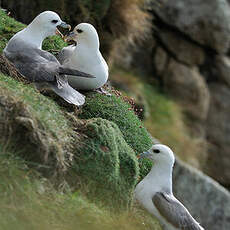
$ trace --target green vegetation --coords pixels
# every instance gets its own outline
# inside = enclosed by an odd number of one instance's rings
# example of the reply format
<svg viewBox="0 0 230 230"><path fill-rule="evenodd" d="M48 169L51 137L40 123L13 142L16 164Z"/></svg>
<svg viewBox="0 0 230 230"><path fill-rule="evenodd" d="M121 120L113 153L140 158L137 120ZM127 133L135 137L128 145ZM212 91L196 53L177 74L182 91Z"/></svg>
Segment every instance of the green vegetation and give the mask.
<svg viewBox="0 0 230 230"><path fill-rule="evenodd" d="M74 170L81 176L82 181L87 184L91 183L91 187L90 194L106 202L110 206L117 209L117 208L121 209L123 206L126 210L131 204L134 188L136 184L139 173L139 169L136 157L134 152L126 143L118 127L112 122L99 118L95 119L89 120L83 126L81 131L86 138L83 145L81 145L76 158L76 164L73 165Z"/></svg>
<svg viewBox="0 0 230 230"><path fill-rule="evenodd" d="M0 54L6 45L9 39L17 32L24 28L24 26L23 24L16 21L12 18L7 16L5 12L1 10L0 11Z"/></svg>
<svg viewBox="0 0 230 230"><path fill-rule="evenodd" d="M82 114L79 114L79 118L85 119L96 118L102 118L114 122L119 128L122 133L125 140L129 145L133 149L137 155L148 149L152 146L152 141L151 137L144 126L142 122L136 116L131 108L131 105L123 101L122 98L114 96L114 95L110 97L94 93L87 94L86 102L82 110ZM149 171L151 167L151 163L147 160L140 161L140 177L143 178Z"/></svg>
<svg viewBox="0 0 230 230"><path fill-rule="evenodd" d="M90 201L79 191L62 193L53 188L47 179L43 178L36 172L27 167L26 162L17 157L19 153L4 150L0 144L0 197L0 230L11 230L15 229L22 230L51 230L59 230L63 229L68 230L89 230L94 229L114 230L118 228L126 230L143 230L152 229L159 230L161 229L153 217L143 211L134 207L131 211L118 214L111 213L105 206L97 205Z"/></svg>
<svg viewBox="0 0 230 230"><path fill-rule="evenodd" d="M22 230L31 229L86 229L114 229L118 227L124 229L160 229L153 218L138 208L132 206L133 191L139 177L146 174L150 166L148 162L142 163L139 170L136 154L148 149L151 145L151 139L148 133L136 116L130 109L130 105L117 96L109 97L97 94L89 93L87 101L78 118L69 113L50 98L43 96L30 85L23 84L7 76L0 74L0 182L0 194L2 198L0 202L0 229L8 230L17 228ZM9 38L17 31L23 28L22 24L16 22L1 12L1 20L0 24L1 38L0 44L1 52ZM46 41L44 47L49 50L59 49L65 45L60 38L52 38Z"/></svg>
<svg viewBox="0 0 230 230"><path fill-rule="evenodd" d="M94 93L91 93L87 95L86 102L79 117L83 119L87 119L100 117L108 120L114 122L118 126L122 133L126 141L134 150L138 154L142 152L151 147L152 143L151 137L143 125L143 124L137 117L134 113L129 104L124 102L121 98L114 95L110 97Z"/></svg>
<svg viewBox="0 0 230 230"><path fill-rule="evenodd" d="M21 154L25 159L38 164L44 164L44 168L48 174L52 174L58 169L64 169L70 156L70 151L72 147L72 139L76 136L72 129L69 121L56 103L39 93L33 88L30 86L20 83L13 79L3 75L0 75L0 105L1 109L0 118L0 141L21 150Z"/></svg>

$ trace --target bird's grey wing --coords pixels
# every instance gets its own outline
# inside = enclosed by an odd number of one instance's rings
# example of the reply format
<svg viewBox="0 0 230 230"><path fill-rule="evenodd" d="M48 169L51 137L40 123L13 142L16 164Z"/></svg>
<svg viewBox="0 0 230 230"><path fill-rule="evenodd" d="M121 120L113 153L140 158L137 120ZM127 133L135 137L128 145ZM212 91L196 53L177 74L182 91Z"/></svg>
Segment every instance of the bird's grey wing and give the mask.
<svg viewBox="0 0 230 230"><path fill-rule="evenodd" d="M53 62L40 55L40 50L38 49L33 49L26 47L22 50L15 50L12 52L5 52L6 57L12 62L22 75L23 75L29 80L33 82L55 81L55 76L56 74L57 76L60 65L55 57L54 61Z"/></svg>
<svg viewBox="0 0 230 230"><path fill-rule="evenodd" d="M162 216L170 223L177 228L181 229L182 230L201 230L203 229L196 220L192 217L188 211L173 195L163 192L158 192L153 196L152 200L155 206Z"/></svg>
<svg viewBox="0 0 230 230"><path fill-rule="evenodd" d="M72 44L71 46L65 47L60 51L57 57L58 61L63 65L66 61L69 61L67 60L71 57L74 47Z"/></svg>

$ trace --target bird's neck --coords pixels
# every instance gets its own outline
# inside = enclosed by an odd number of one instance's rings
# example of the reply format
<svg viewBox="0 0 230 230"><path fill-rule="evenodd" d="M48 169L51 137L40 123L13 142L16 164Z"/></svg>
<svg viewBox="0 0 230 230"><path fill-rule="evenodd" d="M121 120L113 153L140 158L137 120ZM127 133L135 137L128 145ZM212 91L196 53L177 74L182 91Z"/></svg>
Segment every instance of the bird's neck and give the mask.
<svg viewBox="0 0 230 230"><path fill-rule="evenodd" d="M37 48L41 49L43 41L47 36L48 38L48 34L44 30L40 30L36 27L29 25L23 32L23 34L24 40L28 40L26 41Z"/></svg>
<svg viewBox="0 0 230 230"><path fill-rule="evenodd" d="M100 51L99 50L99 40L98 36L96 36L91 38L79 39L77 42L77 47L85 49L89 49L94 52Z"/></svg>
<svg viewBox="0 0 230 230"><path fill-rule="evenodd" d="M156 184L164 191L168 191L166 192L172 193L172 178L173 164L172 166L168 166L168 164L166 168L166 165L162 163L155 163L152 168L148 175L147 176L149 182L154 185L154 184L158 183Z"/></svg>

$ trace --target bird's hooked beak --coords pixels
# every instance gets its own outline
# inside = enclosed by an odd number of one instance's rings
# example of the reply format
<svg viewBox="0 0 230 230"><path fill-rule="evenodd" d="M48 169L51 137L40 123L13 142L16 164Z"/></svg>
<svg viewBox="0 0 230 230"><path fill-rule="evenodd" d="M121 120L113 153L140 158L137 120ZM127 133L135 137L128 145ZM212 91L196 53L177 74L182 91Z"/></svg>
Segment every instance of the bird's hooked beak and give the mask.
<svg viewBox="0 0 230 230"><path fill-rule="evenodd" d="M71 32L64 37L64 41L67 42L68 42L72 41L77 42L75 41L76 35L73 31Z"/></svg>
<svg viewBox="0 0 230 230"><path fill-rule="evenodd" d="M137 159L149 158L150 154L150 152L148 151L146 151L142 153L137 156L139 158Z"/></svg>
<svg viewBox="0 0 230 230"><path fill-rule="evenodd" d="M58 26L61 26L63 28L68 28L70 32L71 28L71 26L65 22L62 21L60 25Z"/></svg>
<svg viewBox="0 0 230 230"><path fill-rule="evenodd" d="M62 21L60 25L57 26L60 27L70 30L69 31L71 30L71 26L65 22ZM58 35L62 37L63 40L65 36L60 32L58 28L56 28L56 35Z"/></svg>

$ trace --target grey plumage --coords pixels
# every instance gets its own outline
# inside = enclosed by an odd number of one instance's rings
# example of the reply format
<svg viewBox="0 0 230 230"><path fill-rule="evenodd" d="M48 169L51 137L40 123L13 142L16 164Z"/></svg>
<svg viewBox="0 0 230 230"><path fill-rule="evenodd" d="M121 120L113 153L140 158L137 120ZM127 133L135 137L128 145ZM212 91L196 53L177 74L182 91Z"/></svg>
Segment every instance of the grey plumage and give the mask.
<svg viewBox="0 0 230 230"><path fill-rule="evenodd" d="M158 192L156 193L155 193L152 199L153 202L155 206L161 215L170 223L175 227L182 230L201 230L203 229L190 214L186 208L171 194L163 192Z"/></svg>

